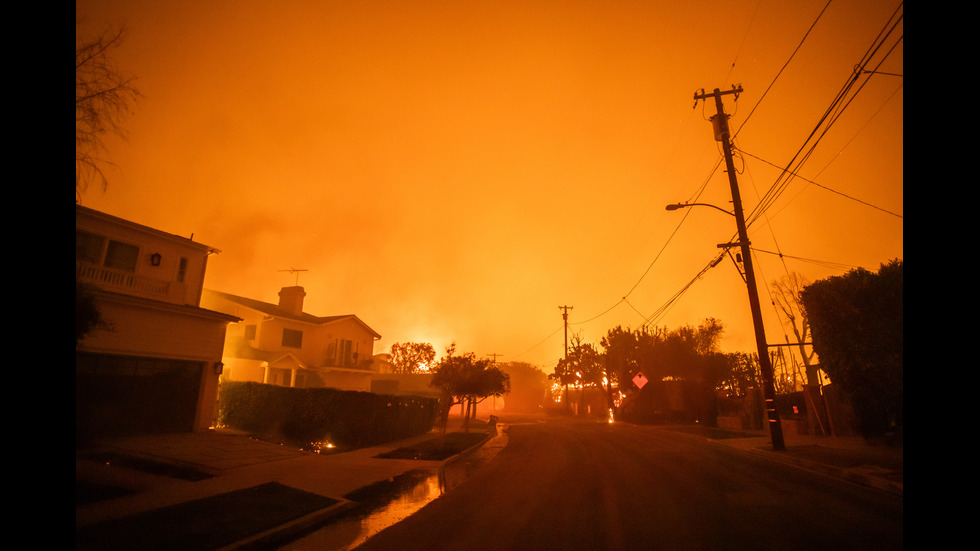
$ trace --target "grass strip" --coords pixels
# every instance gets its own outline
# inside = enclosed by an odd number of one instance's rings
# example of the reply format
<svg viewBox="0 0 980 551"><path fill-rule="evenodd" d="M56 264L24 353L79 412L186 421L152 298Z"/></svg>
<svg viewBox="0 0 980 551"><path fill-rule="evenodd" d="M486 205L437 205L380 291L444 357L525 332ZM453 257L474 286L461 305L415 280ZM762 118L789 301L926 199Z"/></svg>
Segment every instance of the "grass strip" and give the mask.
<svg viewBox="0 0 980 551"><path fill-rule="evenodd" d="M440 438L436 437L423 441L411 446L398 448L392 451L375 456L379 458L396 459L432 460L439 461L460 453L487 439L488 435L484 432L474 432L470 433L458 432L446 433L444 442L440 445Z"/></svg>

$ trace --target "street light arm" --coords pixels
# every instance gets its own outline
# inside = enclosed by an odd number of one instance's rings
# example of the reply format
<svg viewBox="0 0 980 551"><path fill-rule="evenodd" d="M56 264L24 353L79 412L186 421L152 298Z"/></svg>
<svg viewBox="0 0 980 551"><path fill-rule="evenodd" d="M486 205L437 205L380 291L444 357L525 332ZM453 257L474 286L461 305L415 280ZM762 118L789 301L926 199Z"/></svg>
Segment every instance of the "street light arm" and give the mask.
<svg viewBox="0 0 980 551"><path fill-rule="evenodd" d="M710 207L725 213L731 216L736 216L733 212L728 211L714 205L705 203L676 203L674 204L669 204L666 206L666 210L671 211L692 206L705 206Z"/></svg>

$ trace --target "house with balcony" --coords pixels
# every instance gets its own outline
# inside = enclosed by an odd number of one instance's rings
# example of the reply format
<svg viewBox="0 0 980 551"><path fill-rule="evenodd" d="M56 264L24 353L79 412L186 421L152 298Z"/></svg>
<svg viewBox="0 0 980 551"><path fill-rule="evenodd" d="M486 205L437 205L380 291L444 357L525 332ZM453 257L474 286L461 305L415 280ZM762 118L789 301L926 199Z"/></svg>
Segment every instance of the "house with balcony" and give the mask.
<svg viewBox="0 0 980 551"><path fill-rule="evenodd" d="M300 285L281 288L276 304L213 290L205 289L202 301L204 307L240 318L240 322L228 325L223 360L225 368L221 380L250 381L290 387L326 387L346 390L371 391L373 378L379 371L380 359L374 355L374 343L382 336L354 314L318 316L302 311L306 292Z"/></svg>
<svg viewBox="0 0 980 551"><path fill-rule="evenodd" d="M81 292L91 298L103 321L76 342L76 440L106 436L203 431L213 424L226 327L239 318L199 306L208 257L219 252L210 246L76 204L76 305Z"/></svg>

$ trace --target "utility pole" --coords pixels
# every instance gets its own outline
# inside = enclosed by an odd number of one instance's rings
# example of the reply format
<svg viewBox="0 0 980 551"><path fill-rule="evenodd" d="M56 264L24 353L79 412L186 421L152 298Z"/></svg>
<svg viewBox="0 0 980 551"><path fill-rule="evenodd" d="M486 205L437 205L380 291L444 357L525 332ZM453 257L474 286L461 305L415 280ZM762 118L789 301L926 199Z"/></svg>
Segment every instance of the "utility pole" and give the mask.
<svg viewBox="0 0 980 551"><path fill-rule="evenodd" d="M568 327L568 310L572 309L572 306L558 306L559 309L564 310L562 315L564 324L564 358L567 364L567 353L568 337L567 333ZM565 395L566 409L570 410L570 406L568 394L568 386L566 382L564 385L565 389Z"/></svg>
<svg viewBox="0 0 980 551"><path fill-rule="evenodd" d="M572 306L559 306L558 308L564 310L562 315L564 324L564 356L567 361L567 345L568 337L567 333L568 327L568 310L572 309Z"/></svg>
<svg viewBox="0 0 980 551"><path fill-rule="evenodd" d="M734 94L736 99L743 89L739 86L723 92L717 88L711 93L694 93L695 105L697 100L714 97L716 106L717 114L711 117L716 141L721 140L732 194L733 210L737 223L739 243L743 259L744 271L755 332L758 355L763 382L765 405L767 411L773 449L779 451L785 448L780 418L775 405L774 370L769 357L758 291L756 284L750 248L731 149L731 140L727 114L725 114L722 99L723 95Z"/></svg>

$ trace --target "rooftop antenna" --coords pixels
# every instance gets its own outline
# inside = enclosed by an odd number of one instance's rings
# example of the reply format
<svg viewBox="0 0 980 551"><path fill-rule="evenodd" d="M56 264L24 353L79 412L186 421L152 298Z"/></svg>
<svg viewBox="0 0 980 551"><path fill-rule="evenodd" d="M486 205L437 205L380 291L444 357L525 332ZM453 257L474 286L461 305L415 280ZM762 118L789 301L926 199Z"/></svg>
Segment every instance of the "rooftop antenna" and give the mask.
<svg viewBox="0 0 980 551"><path fill-rule="evenodd" d="M290 267L292 268L285 270L279 270L279 272L288 272L296 274L296 286L298 286L298 284L299 272L303 272L310 271L307 269L298 269Z"/></svg>

